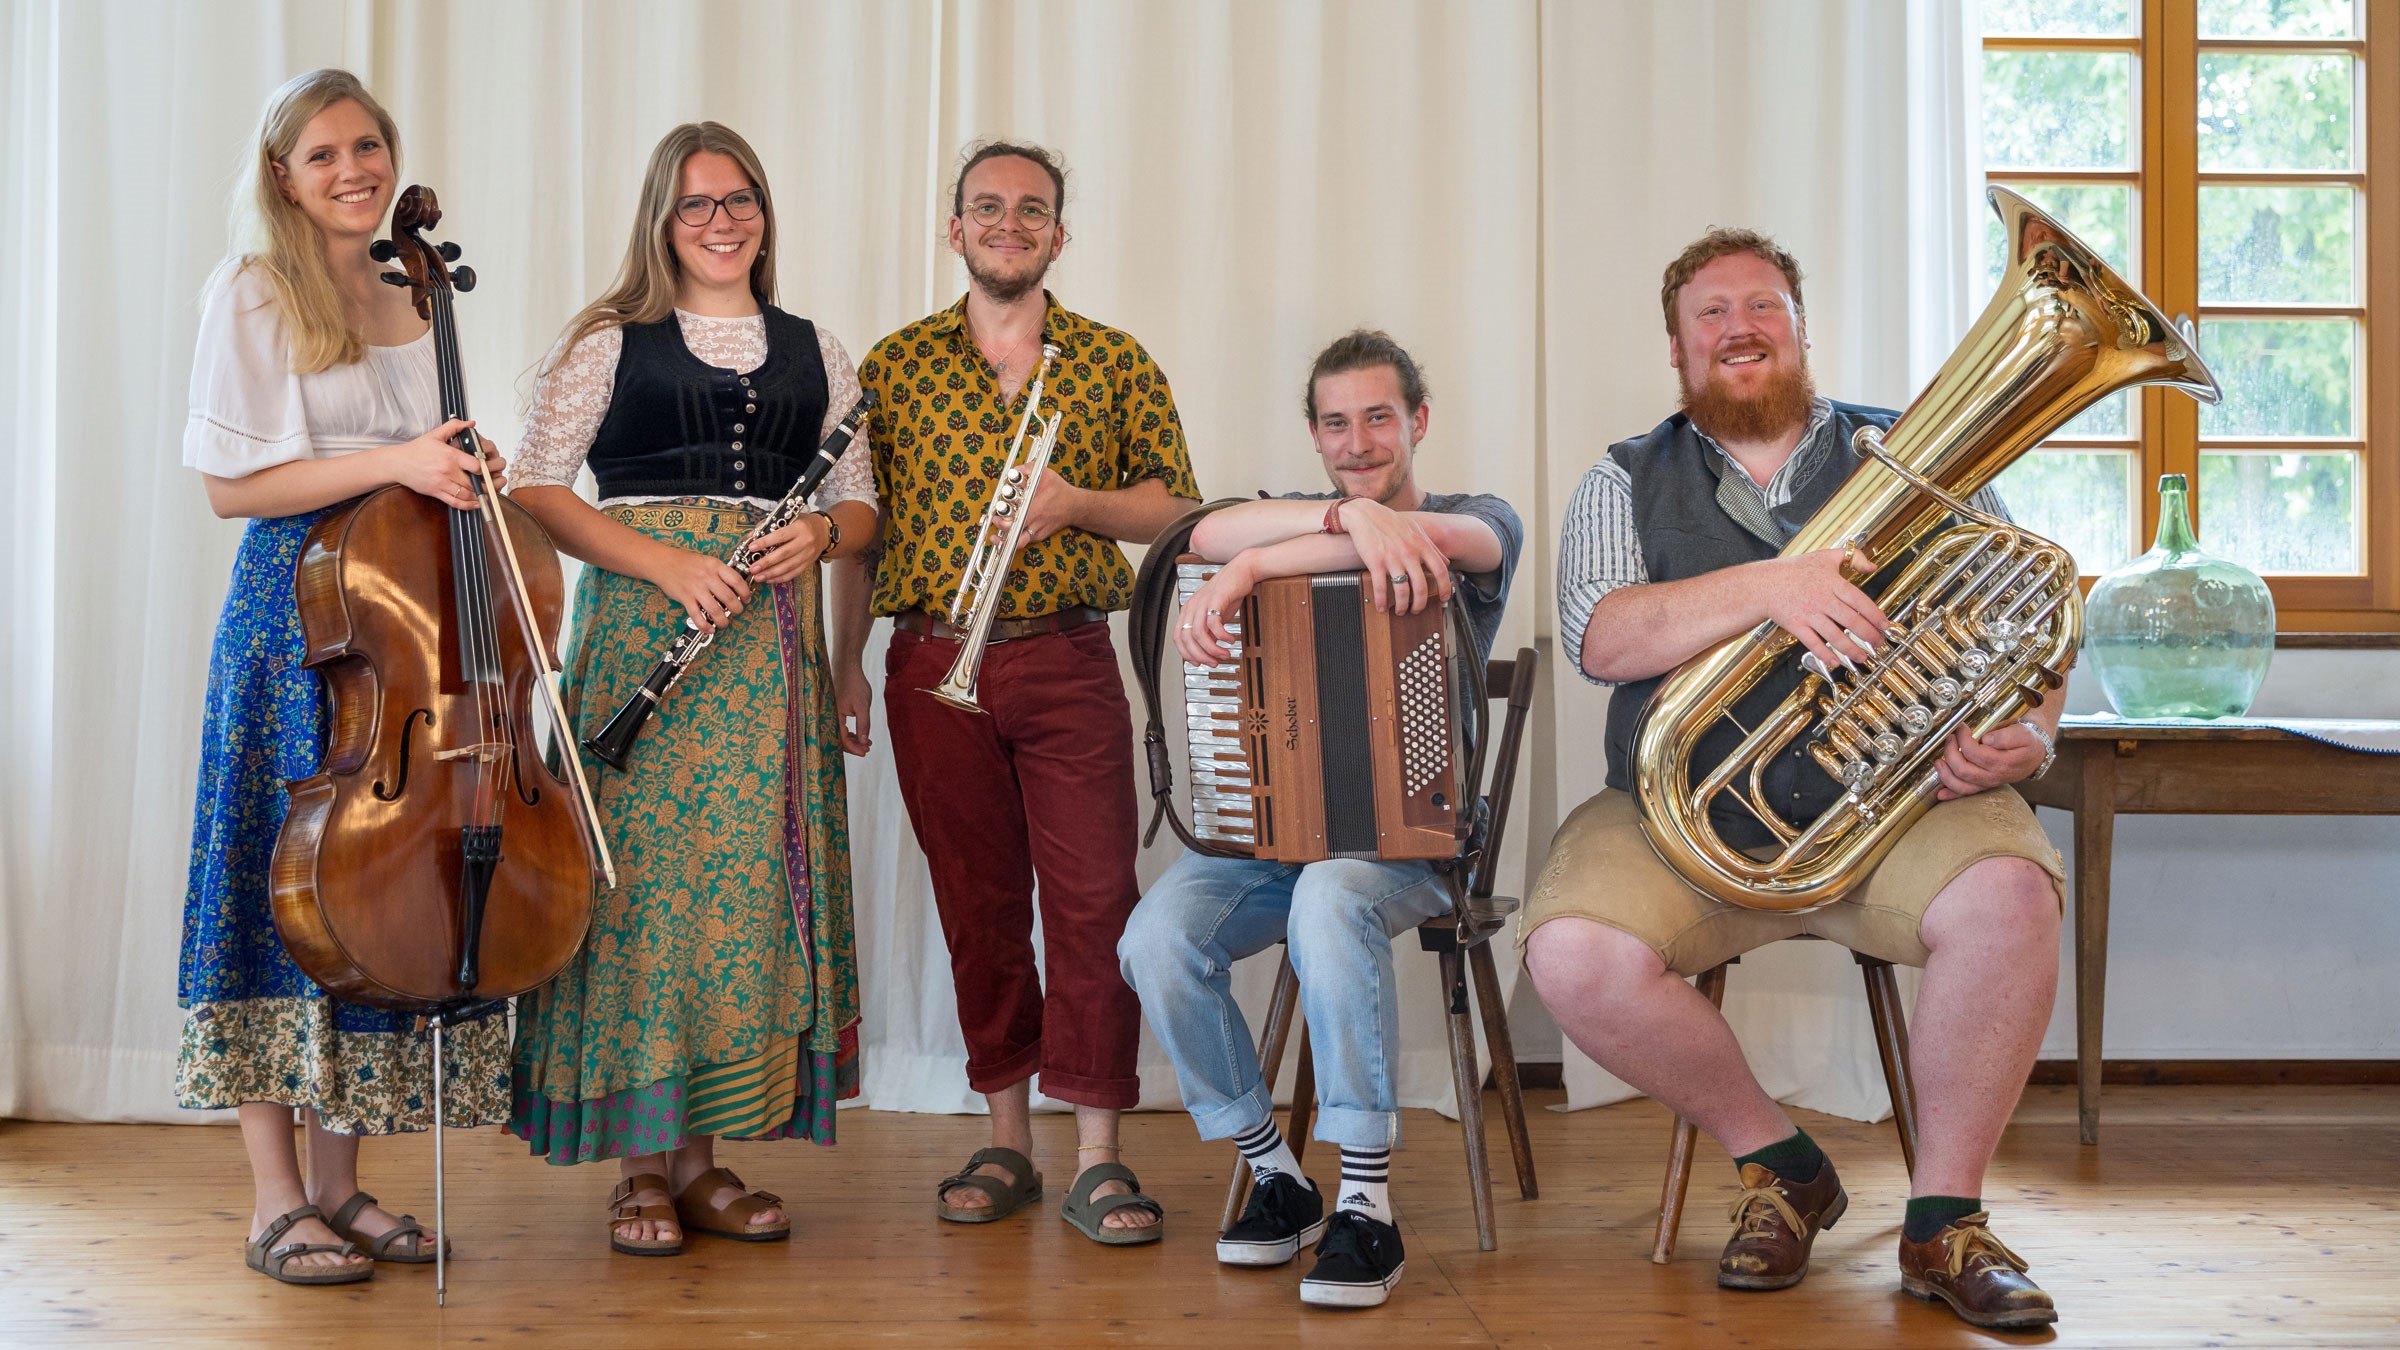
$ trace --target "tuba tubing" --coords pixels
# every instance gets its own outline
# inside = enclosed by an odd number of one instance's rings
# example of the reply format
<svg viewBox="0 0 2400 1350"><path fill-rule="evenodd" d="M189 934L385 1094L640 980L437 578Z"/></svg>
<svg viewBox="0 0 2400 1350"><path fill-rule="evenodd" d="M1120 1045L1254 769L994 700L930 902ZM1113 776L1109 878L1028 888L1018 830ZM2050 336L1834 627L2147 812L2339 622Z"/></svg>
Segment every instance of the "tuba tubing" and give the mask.
<svg viewBox="0 0 2400 1350"><path fill-rule="evenodd" d="M1862 464L1778 555L1788 557L1852 545L1886 562L1920 550L1878 598L1894 626L1872 667L1834 672L1808 660L1798 687L1722 762L1696 773L1695 747L1762 680L1797 658L1795 638L1769 621L1697 655L1661 682L1636 729L1632 769L1641 825L1660 859L1702 893L1748 908L1796 912L1834 901L1858 884L1934 801L1939 779L1931 769L1952 729L1980 735L2014 720L2062 684L2079 642L2081 603L2073 563L2061 545L1965 507L1964 501L2082 410L2122 388L2160 384L2213 404L2221 393L2184 324L2173 323L2080 240L2017 194L1995 186L1986 193L2004 228L2009 260L1996 295L1934 378L1886 432L1856 438ZM1814 821L1788 822L1764 801L1764 765L1804 736L1810 757L1848 792ZM1764 858L1731 846L1710 822L1710 806L1728 793L1777 839Z"/></svg>

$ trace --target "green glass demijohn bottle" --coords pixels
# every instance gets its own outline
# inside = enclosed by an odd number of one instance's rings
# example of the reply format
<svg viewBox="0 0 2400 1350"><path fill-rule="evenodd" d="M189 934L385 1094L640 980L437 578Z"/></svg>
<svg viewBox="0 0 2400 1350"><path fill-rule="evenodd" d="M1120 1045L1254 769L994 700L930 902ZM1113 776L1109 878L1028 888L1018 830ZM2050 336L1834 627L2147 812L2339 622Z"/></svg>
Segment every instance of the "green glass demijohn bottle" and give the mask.
<svg viewBox="0 0 2400 1350"><path fill-rule="evenodd" d="M2170 473L2160 478L2158 531L2152 549L2096 581L2085 604L2083 644L2110 702L2123 717L2227 717L2245 714L2263 683L2273 654L2276 625L2272 593L2256 572L2201 551L2192 529L2184 475Z"/></svg>

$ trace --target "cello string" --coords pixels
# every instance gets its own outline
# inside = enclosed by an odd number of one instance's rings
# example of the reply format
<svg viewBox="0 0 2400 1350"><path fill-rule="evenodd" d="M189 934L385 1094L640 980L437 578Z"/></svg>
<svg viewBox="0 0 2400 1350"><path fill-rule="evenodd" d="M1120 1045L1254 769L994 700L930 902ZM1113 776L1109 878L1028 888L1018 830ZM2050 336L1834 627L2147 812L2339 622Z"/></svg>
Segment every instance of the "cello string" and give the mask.
<svg viewBox="0 0 2400 1350"><path fill-rule="evenodd" d="M491 687L499 665L482 510L453 513L454 566L459 567L457 593L464 604L459 617L464 658L469 662L476 703L478 745L492 745L500 718L497 709L498 692ZM450 416L467 417L463 369L459 361L452 293L446 289L434 291L434 313L441 392ZM498 821L498 799L493 762L479 754L475 760L476 785L474 818L478 824L491 825ZM486 501L479 473L470 480L479 502Z"/></svg>

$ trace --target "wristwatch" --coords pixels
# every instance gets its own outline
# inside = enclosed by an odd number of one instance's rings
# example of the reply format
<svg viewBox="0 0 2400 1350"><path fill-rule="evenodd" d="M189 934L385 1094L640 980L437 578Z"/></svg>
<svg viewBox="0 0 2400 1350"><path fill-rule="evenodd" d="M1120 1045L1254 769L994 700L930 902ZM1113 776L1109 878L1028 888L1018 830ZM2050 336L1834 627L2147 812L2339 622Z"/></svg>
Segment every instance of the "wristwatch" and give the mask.
<svg viewBox="0 0 2400 1350"><path fill-rule="evenodd" d="M812 511L826 522L827 537L820 556L829 554L838 547L841 539L841 532L838 522L825 510Z"/></svg>
<svg viewBox="0 0 2400 1350"><path fill-rule="evenodd" d="M2053 766L2057 753L2053 736L2031 717L2019 719L2018 725L2027 729L2044 745L2045 755L2040 765L2029 778L2036 779L2043 777Z"/></svg>

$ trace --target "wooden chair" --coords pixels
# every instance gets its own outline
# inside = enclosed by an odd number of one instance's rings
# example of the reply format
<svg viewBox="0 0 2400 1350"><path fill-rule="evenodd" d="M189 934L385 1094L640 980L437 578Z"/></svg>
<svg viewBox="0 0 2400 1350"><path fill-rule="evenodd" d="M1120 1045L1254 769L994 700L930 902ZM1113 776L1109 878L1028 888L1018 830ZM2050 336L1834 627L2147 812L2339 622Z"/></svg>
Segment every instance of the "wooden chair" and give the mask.
<svg viewBox="0 0 2400 1350"><path fill-rule="evenodd" d="M1909 1075L1907 1026L1892 964L1857 952L1851 953L1861 971L1905 1165L1913 1175L1916 1146L1916 1105ZM1651 1258L1655 1264L1669 1263L1676 1242L1692 1168L1698 1128L1678 1114L1674 1122L1667 1170L1662 1188L1661 1207ZM1716 1006L1721 1009L1729 967L1739 962L1738 956L1699 975L1695 986ZM1790 940L1819 940L1806 934Z"/></svg>
<svg viewBox="0 0 2400 1350"><path fill-rule="evenodd" d="M1447 871L1454 896L1454 912L1422 923L1417 931L1422 949L1438 954L1448 1033L1480 1248L1496 1250L1490 1170L1484 1135L1481 1082L1469 1013L1468 971L1493 1059L1492 1073L1501 1097L1520 1193L1528 1201L1538 1196L1522 1091L1493 958L1488 943L1520 905L1518 899L1491 895L1510 810L1519 748L1538 673L1535 651L1521 647L1513 660L1491 660L1487 666L1487 693L1506 708L1482 797L1489 824L1480 847ZM1264 1081L1275 1083L1290 1033L1298 1027L1298 1066L1286 1137L1296 1157L1305 1151L1314 1104L1313 1062L1298 999L1298 979L1287 957L1282 962L1257 1053ZM1219 1231L1237 1222L1251 1186L1246 1159L1235 1167Z"/></svg>

